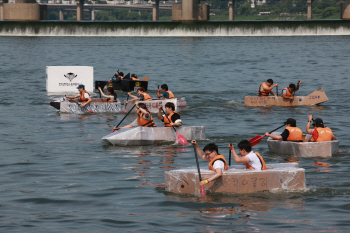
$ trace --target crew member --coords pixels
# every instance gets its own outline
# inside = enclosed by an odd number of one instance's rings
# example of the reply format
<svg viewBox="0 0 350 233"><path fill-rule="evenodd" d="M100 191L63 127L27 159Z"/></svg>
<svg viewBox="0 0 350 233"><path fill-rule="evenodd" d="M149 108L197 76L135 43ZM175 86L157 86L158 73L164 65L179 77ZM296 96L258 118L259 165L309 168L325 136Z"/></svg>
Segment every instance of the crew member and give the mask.
<svg viewBox="0 0 350 233"><path fill-rule="evenodd" d="M138 76L137 78L136 74L132 74L131 77L132 80L135 81L139 81Z"/></svg>
<svg viewBox="0 0 350 233"><path fill-rule="evenodd" d="M204 160L209 162L208 167L209 165L209 170L215 171L216 172L214 175L207 179L200 182L201 187L202 186L211 182L217 179L222 176L223 171L228 169L228 165L226 161L224 156L218 152L218 147L214 143L210 143L205 146L202 151L195 140L191 140L191 144L195 146L196 151L199 157Z"/></svg>
<svg viewBox="0 0 350 233"><path fill-rule="evenodd" d="M69 96L65 95L66 98L74 99L76 98L80 98L80 100L83 104L80 105L80 107L84 107L85 106L91 102L92 102L92 100L89 94L85 89L85 86L83 84L79 84L77 88L79 92L79 94L74 96Z"/></svg>
<svg viewBox="0 0 350 233"><path fill-rule="evenodd" d="M128 101L124 102L127 103L132 102L137 100L144 101L149 101L153 99L146 93L144 88L142 87L141 87L137 89L137 94L139 95L139 99L138 97L133 95L129 92L128 95L133 98L132 99Z"/></svg>
<svg viewBox="0 0 350 233"><path fill-rule="evenodd" d="M286 127L284 131L283 131L281 135L278 135L270 134L266 132L265 135L272 138L276 140L290 141L294 141L299 142L303 141L303 133L301 129L297 127L296 126L296 120L292 118L288 118L286 122L283 123L287 126Z"/></svg>
<svg viewBox="0 0 350 233"><path fill-rule="evenodd" d="M243 163L245 164L247 169L263 170L267 170L266 165L261 155L257 152L253 152L252 150L251 143L247 140L242 140L242 141L238 143L239 152L241 156L241 157L237 155L234 149L233 145L229 144L228 148L232 151L232 156L236 163Z"/></svg>
<svg viewBox="0 0 350 233"><path fill-rule="evenodd" d="M311 119L312 121L313 117L314 116L310 115L308 117L308 122L306 128L306 132L311 135L312 135L312 137L311 141L315 142L319 142L328 141L337 140L332 131L329 127L325 127L323 123L323 120L319 118L315 119L314 124L313 122L314 129L310 129L311 123Z"/></svg>
<svg viewBox="0 0 350 233"><path fill-rule="evenodd" d="M160 91L158 86L157 93L157 98L164 97L164 99L173 99L175 98L173 93L172 92L168 90L168 88L167 84L163 84L162 86L161 84L161 88L162 94L159 93Z"/></svg>
<svg viewBox="0 0 350 233"><path fill-rule="evenodd" d="M105 95L102 90L101 87L98 87L98 88L100 92L103 97L107 98L107 102L119 102L119 100L117 98L117 93L115 92L113 87L107 87L107 94L109 95Z"/></svg>
<svg viewBox="0 0 350 233"><path fill-rule="evenodd" d="M278 83L277 83L273 85L273 81L272 79L268 79L268 80L260 85L259 88L258 92L258 96L260 96L265 97L270 95L268 94L274 95L272 96L276 96L272 91L273 88L278 86Z"/></svg>
<svg viewBox="0 0 350 233"><path fill-rule="evenodd" d="M180 118L180 115L176 112L175 111L175 107L174 103L168 102L165 105L165 111L166 115L163 115L162 107L161 104L158 108L159 110L158 115L158 119L159 119L164 122L164 126L166 127L170 127L172 126L177 127L182 126L182 122Z"/></svg>
<svg viewBox="0 0 350 233"><path fill-rule="evenodd" d="M118 83L122 81L124 77L124 73L122 72L116 72L114 76L112 77L110 81Z"/></svg>
<svg viewBox="0 0 350 233"><path fill-rule="evenodd" d="M156 127L155 122L154 124L153 118L150 112L144 103L137 103L136 106L137 118L130 124L123 127L117 128L115 125L114 130L118 130L122 128L131 128L140 126L143 127Z"/></svg>
<svg viewBox="0 0 350 233"><path fill-rule="evenodd" d="M297 88L294 83L293 85L292 83L287 87L282 90L282 92L281 96L286 99L294 99L294 93L299 90L299 87L302 82L300 80L297 85Z"/></svg>

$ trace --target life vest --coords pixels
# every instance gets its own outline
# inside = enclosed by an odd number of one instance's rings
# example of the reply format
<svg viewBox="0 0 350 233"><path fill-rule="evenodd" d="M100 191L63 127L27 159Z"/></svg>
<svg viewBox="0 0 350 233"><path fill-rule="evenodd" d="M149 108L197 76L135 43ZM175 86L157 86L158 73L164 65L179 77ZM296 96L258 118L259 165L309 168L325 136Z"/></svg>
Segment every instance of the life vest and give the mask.
<svg viewBox="0 0 350 233"><path fill-rule="evenodd" d="M84 90L83 93L80 94L80 99L83 103L84 102L88 101L84 96L85 93L90 94L88 92Z"/></svg>
<svg viewBox="0 0 350 233"><path fill-rule="evenodd" d="M150 97L151 96L146 93L145 93L140 94L144 96L144 101L148 101L153 99Z"/></svg>
<svg viewBox="0 0 350 233"><path fill-rule="evenodd" d="M261 163L261 170L266 170L267 168L265 163L262 157L258 152L254 152L258 157ZM246 164L246 168L249 169L255 169L247 163Z"/></svg>
<svg viewBox="0 0 350 233"><path fill-rule="evenodd" d="M261 86L265 84L266 85L268 84L265 82L263 83L259 86L258 95L259 96L269 96L269 95L271 91L269 90L264 90L263 92L259 91L261 90Z"/></svg>
<svg viewBox="0 0 350 233"><path fill-rule="evenodd" d="M313 130L316 130L318 134L318 138L317 136L316 142L331 141L333 136L333 133L331 129L327 127L322 128L318 127L317 129L317 127ZM312 140L313 141L315 141L313 137Z"/></svg>
<svg viewBox="0 0 350 233"><path fill-rule="evenodd" d="M289 137L288 135L287 141L303 141L303 133L301 129L297 127L286 127L286 128L289 132Z"/></svg>
<svg viewBox="0 0 350 233"><path fill-rule="evenodd" d="M225 165L224 170L227 170L228 168L228 166L224 156L220 154L219 154L211 161L210 161L208 166L209 168L209 170L215 171L215 170L212 165L213 165L213 163L217 160L221 160L223 161Z"/></svg>
<svg viewBox="0 0 350 233"><path fill-rule="evenodd" d="M143 118L143 115L145 114L141 113L141 114L137 116L137 121L139 125L139 126L146 127L156 127L155 122L154 124L153 118L150 112L148 110L148 112L150 115L151 120L147 120Z"/></svg>
<svg viewBox="0 0 350 233"><path fill-rule="evenodd" d="M170 91L166 91L169 95L169 99L173 99L175 98L173 93ZM163 97L165 98L163 99L168 99L168 98Z"/></svg>
<svg viewBox="0 0 350 233"><path fill-rule="evenodd" d="M171 124L169 123L175 123L171 120L171 116L172 117L174 113L178 113L174 111L170 114L168 115L170 116L164 116L163 120L164 122L164 126L167 127L171 127Z"/></svg>
<svg viewBox="0 0 350 233"><path fill-rule="evenodd" d="M286 97L292 97L293 95L293 93L289 91L289 90L288 86L286 89L285 87L282 91L281 95L283 98L283 90L286 90L287 92Z"/></svg>
<svg viewBox="0 0 350 233"><path fill-rule="evenodd" d="M139 79L135 77L131 77L132 80L135 81L139 81Z"/></svg>
<svg viewBox="0 0 350 233"><path fill-rule="evenodd" d="M110 99L106 102L112 102ZM117 102L117 100L113 100L113 102Z"/></svg>

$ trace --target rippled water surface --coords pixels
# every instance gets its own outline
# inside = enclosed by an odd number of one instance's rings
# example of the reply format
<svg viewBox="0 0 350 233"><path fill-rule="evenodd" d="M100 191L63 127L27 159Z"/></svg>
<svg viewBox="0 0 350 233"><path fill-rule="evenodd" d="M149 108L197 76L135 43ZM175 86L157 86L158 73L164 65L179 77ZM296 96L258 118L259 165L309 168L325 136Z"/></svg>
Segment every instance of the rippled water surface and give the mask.
<svg viewBox="0 0 350 233"><path fill-rule="evenodd" d="M51 38L0 37L2 63L0 67L1 96L0 105L1 130L0 143L1 152L0 165L0 228L2 232L114 232L225 232L236 231L275 232L325 232L346 231L349 227L350 198L349 119L349 66L350 50L349 37L333 37L176 38ZM204 198L193 196L183 196L165 192L164 183L164 171L179 168L194 166L195 160L192 147L169 144L139 147L114 147L100 141L123 118L123 114L91 114L79 115L59 114L48 102L63 95L50 95L46 92L45 67L80 65L93 66L95 80L107 80L117 69L138 74L140 78L150 74L149 93L155 98L157 85L167 83L177 97L186 97L189 111L181 113L184 125L205 125L208 140L200 142L201 148L209 141L218 143L220 152L227 156L227 144L231 141L236 144L243 139L248 139L278 127L289 117L295 118L299 127L305 130L308 115L312 114L323 119L340 141L339 152L329 159L311 158L298 158L300 166L305 169L307 188L304 192L266 192L243 195L208 195ZM291 82L304 81L297 95L306 95L322 86L330 100L320 106L298 107L249 108L243 106L244 96L257 94L258 85L270 77L280 84L280 90ZM265 139L253 149L264 155L267 163L286 162L296 159L269 152ZM117 96L122 100L126 99L126 94L121 92ZM129 116L123 125L131 121L135 116ZM201 161L201 166L206 166L206 162Z"/></svg>

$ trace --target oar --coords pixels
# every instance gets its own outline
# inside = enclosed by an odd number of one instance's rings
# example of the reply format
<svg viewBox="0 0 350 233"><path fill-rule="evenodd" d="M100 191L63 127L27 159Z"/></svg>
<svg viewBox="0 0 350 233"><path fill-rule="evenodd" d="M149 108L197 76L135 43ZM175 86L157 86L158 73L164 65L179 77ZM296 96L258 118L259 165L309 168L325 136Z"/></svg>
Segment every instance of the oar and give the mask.
<svg viewBox="0 0 350 233"><path fill-rule="evenodd" d="M101 98L101 91L99 90L100 100ZM100 82L99 83L98 81L97 86L100 87L100 84L99 86Z"/></svg>
<svg viewBox="0 0 350 233"><path fill-rule="evenodd" d="M128 115L134 108L136 105L137 104L135 104L124 117L119 123L116 127L118 128L119 126ZM113 129L111 133L112 133L116 130Z"/></svg>
<svg viewBox="0 0 350 233"><path fill-rule="evenodd" d="M196 150L195 145L193 145L194 149L195 156L196 160L197 167L199 176L199 180L202 181L202 177L201 176L199 164L198 160L198 156ZM201 186L202 196L206 196L205 195L204 187L202 186Z"/></svg>
<svg viewBox="0 0 350 233"><path fill-rule="evenodd" d="M261 139L265 137L267 135L262 136L258 135L254 137L249 140L249 143L250 141L252 147L258 144L259 142L260 144ZM285 127L285 124L275 129L268 133L270 134L275 131L283 127L284 125Z"/></svg>
<svg viewBox="0 0 350 233"><path fill-rule="evenodd" d="M89 110L86 106L82 107L81 106L82 103L77 102L77 104L78 104L80 108L85 108L88 112L93 113L95 113L93 111Z"/></svg>
<svg viewBox="0 0 350 233"><path fill-rule="evenodd" d="M229 167L231 164L231 149L229 149ZM232 143L229 144L232 145Z"/></svg>
<svg viewBox="0 0 350 233"><path fill-rule="evenodd" d="M277 96L278 98L278 86L276 86Z"/></svg>
<svg viewBox="0 0 350 233"><path fill-rule="evenodd" d="M173 125L172 126L177 136L177 140L180 144L185 145L189 144L188 143L184 136L178 133ZM163 108L162 109L162 110L167 119L168 119L169 123L171 122L167 115L166 114Z"/></svg>
<svg viewBox="0 0 350 233"><path fill-rule="evenodd" d="M120 112L123 113L127 110L126 109L128 103L126 103L124 109ZM127 102L129 98L129 94L127 97ZM135 104L136 106L136 103Z"/></svg>

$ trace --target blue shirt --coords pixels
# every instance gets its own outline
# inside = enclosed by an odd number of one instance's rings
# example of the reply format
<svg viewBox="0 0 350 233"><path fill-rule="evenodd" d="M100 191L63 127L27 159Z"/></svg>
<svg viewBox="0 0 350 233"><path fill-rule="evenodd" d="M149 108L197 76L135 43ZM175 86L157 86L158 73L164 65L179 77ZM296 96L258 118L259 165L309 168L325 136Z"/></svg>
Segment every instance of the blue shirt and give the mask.
<svg viewBox="0 0 350 233"><path fill-rule="evenodd" d="M164 98L170 99L169 98L169 93L167 92L163 92L162 94Z"/></svg>

